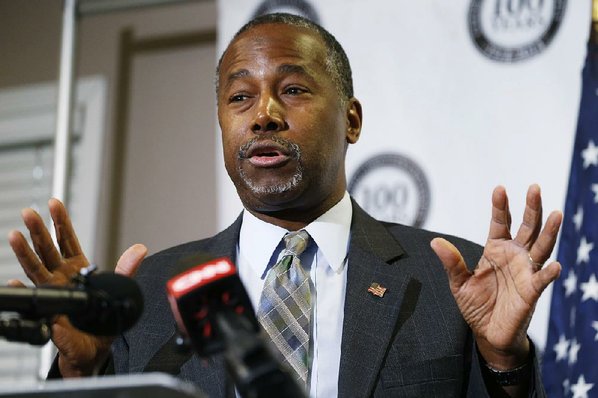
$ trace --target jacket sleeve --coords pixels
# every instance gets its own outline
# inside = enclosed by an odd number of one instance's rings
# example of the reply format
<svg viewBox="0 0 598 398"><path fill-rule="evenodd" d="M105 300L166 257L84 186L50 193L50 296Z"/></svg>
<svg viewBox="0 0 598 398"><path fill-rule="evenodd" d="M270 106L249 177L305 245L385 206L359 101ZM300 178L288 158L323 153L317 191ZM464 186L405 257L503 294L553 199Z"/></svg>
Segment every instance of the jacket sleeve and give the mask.
<svg viewBox="0 0 598 398"><path fill-rule="evenodd" d="M472 366L467 393L467 397L475 398L480 397L493 397L488 392L487 384L494 381L488 379L489 375L485 377L481 367L485 366L483 358L480 356L476 347L472 351ZM529 383L529 390L527 396L530 398L544 398L547 396L543 386L542 381L538 358L535 346L530 338L530 362L531 367Z"/></svg>

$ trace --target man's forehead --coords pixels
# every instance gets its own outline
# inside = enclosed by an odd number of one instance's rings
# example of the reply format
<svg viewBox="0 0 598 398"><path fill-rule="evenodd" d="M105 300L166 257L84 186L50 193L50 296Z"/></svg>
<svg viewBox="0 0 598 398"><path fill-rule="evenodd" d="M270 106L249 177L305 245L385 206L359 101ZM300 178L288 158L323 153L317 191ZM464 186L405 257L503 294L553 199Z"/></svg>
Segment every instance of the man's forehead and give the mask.
<svg viewBox="0 0 598 398"><path fill-rule="evenodd" d="M282 64L273 68L274 73L281 75L299 75L311 80L314 78L309 68L302 65L296 64ZM235 80L239 80L253 75L253 72L248 69L242 68L229 71L231 72L226 74L228 75L221 77L226 79L225 84L227 85L232 84Z"/></svg>
<svg viewBox="0 0 598 398"><path fill-rule="evenodd" d="M279 22L269 22L252 26L236 36L231 42L229 46L240 40L249 38L257 43L269 41L268 35L270 34L275 37L287 36L304 37L310 37L314 40L321 40L321 35L314 30L307 27Z"/></svg>
<svg viewBox="0 0 598 398"><path fill-rule="evenodd" d="M264 24L255 26L242 33L231 42L223 54L223 65L243 61L258 61L257 57L264 59L288 57L306 61L325 61L326 51L323 41L317 33L302 27L276 23L278 24Z"/></svg>

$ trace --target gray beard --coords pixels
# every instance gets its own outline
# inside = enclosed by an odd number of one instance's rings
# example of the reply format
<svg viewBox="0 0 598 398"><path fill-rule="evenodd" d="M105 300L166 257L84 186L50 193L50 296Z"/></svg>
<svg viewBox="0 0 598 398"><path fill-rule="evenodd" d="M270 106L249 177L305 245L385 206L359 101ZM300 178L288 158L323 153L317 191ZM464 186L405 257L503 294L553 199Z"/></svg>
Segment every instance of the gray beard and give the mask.
<svg viewBox="0 0 598 398"><path fill-rule="evenodd" d="M282 194L292 190L296 188L300 183L303 179L303 171L300 165L291 179L284 183L273 185L266 186L260 185L255 184L251 179L247 177L243 169L239 167L239 174L242 179L246 185L253 193L258 194Z"/></svg>
<svg viewBox="0 0 598 398"><path fill-rule="evenodd" d="M300 161L301 157L301 152L298 145L288 140L273 135L270 139L286 147L294 158L298 160L298 166L293 176L287 182L275 185L265 186L255 184L245 173L243 169L239 166L238 171L241 178L247 187L255 194L282 194L290 191L296 188L303 179L303 168ZM242 146L239 150L239 159L247 159L246 153L253 143L259 140L259 138L254 138Z"/></svg>

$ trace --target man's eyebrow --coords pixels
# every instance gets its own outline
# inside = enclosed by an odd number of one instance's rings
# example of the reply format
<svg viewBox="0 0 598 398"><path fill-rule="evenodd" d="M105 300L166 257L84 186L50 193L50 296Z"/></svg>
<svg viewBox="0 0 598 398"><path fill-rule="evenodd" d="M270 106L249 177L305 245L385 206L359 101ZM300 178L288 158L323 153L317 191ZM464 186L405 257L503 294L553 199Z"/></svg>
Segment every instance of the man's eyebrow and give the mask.
<svg viewBox="0 0 598 398"><path fill-rule="evenodd" d="M311 76L308 72L303 66L295 64L282 64L277 68L277 72L281 74L297 74L312 78L311 77Z"/></svg>
<svg viewBox="0 0 598 398"><path fill-rule="evenodd" d="M228 75L227 80L227 84L229 84L235 80L240 78L245 77L250 75L249 71L246 69L241 69L237 71Z"/></svg>

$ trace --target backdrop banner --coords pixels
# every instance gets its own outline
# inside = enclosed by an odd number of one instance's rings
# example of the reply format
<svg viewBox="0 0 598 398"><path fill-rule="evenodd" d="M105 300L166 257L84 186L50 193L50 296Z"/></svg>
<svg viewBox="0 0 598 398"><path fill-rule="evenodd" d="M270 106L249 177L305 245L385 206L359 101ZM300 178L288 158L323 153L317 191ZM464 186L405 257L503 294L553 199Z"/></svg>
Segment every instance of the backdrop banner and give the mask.
<svg viewBox="0 0 598 398"><path fill-rule="evenodd" d="M219 54L224 49L237 29L257 14L280 11L301 14L319 23L335 35L345 49L352 64L356 98L363 104L364 122L361 138L348 152L347 169L349 191L368 212L377 218L421 227L464 237L481 244L485 241L490 218L491 192L496 185L506 185L515 226L521 221L527 187L532 183L541 184L546 214L553 209L563 209L579 104L581 79L591 13L590 0L456 0L449 2L442 0L378 0L374 2L359 0L219 0ZM223 167L219 165L219 221L222 228L233 222L242 207ZM529 333L540 348L545 345L550 290L540 300Z"/></svg>

